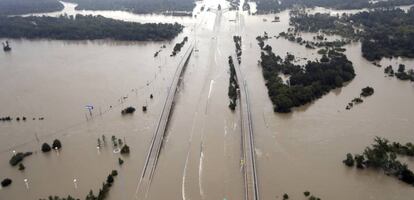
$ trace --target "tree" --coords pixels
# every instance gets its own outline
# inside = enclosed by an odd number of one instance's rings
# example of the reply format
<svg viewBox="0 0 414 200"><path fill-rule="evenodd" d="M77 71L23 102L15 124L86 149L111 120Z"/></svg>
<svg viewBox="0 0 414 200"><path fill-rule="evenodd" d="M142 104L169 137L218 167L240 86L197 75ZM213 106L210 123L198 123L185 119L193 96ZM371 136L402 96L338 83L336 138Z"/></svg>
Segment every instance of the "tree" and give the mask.
<svg viewBox="0 0 414 200"><path fill-rule="evenodd" d="M307 198L310 194L310 192L309 191L305 191L304 194Z"/></svg>
<svg viewBox="0 0 414 200"><path fill-rule="evenodd" d="M97 199L93 193L93 192L91 189L89 193L86 197L86 200L96 200Z"/></svg>
<svg viewBox="0 0 414 200"><path fill-rule="evenodd" d="M355 155L356 167L359 169L363 169L364 167L363 162L364 164L364 156L362 155L357 154Z"/></svg>
<svg viewBox="0 0 414 200"><path fill-rule="evenodd" d="M288 194L286 193L284 194L283 195L283 200L288 200L289 198Z"/></svg>
<svg viewBox="0 0 414 200"><path fill-rule="evenodd" d="M51 148L49 144L45 143L44 142L41 148L42 152L47 152L51 151Z"/></svg>
<svg viewBox="0 0 414 200"><path fill-rule="evenodd" d="M114 181L113 177L110 173L110 175L108 175L107 179L107 183L110 184L112 184Z"/></svg>
<svg viewBox="0 0 414 200"><path fill-rule="evenodd" d="M111 175L114 177L118 175L118 174L117 170L112 170Z"/></svg>
<svg viewBox="0 0 414 200"><path fill-rule="evenodd" d="M18 170L19 169L21 171L25 170L25 166L21 163L20 162Z"/></svg>
<svg viewBox="0 0 414 200"><path fill-rule="evenodd" d="M366 97L370 96L374 93L374 89L371 87L368 86L364 88L361 90L361 96Z"/></svg>
<svg viewBox="0 0 414 200"><path fill-rule="evenodd" d="M343 163L349 167L355 166L354 165L354 159L352 155L353 154L348 153L346 156L346 158L347 159L343 160Z"/></svg>
<svg viewBox="0 0 414 200"><path fill-rule="evenodd" d="M229 107L232 111L234 111L236 107L236 102L235 104L232 100L231 102L230 100Z"/></svg>
<svg viewBox="0 0 414 200"><path fill-rule="evenodd" d="M319 60L322 62L326 62L324 63L329 62L329 59L325 54L321 56L323 57Z"/></svg>
<svg viewBox="0 0 414 200"><path fill-rule="evenodd" d="M385 73L389 75L393 75L394 73L393 69L391 65L387 66L384 70L384 74Z"/></svg>
<svg viewBox="0 0 414 200"><path fill-rule="evenodd" d="M125 161L120 158L118 158L118 161L119 165L123 165L124 162Z"/></svg>
<svg viewBox="0 0 414 200"><path fill-rule="evenodd" d="M123 115L129 114L133 114L136 110L135 108L130 106L131 107L128 107L122 110L121 113Z"/></svg>
<svg viewBox="0 0 414 200"><path fill-rule="evenodd" d="M9 186L12 182L12 180L8 178L5 179L1 182L1 186L4 187L5 187Z"/></svg>
<svg viewBox="0 0 414 200"><path fill-rule="evenodd" d="M15 155L13 155L9 162L11 164L9 165L15 166L19 164L19 163L23 161L24 158L33 154L32 152L28 152L24 153L19 152Z"/></svg>
<svg viewBox="0 0 414 200"><path fill-rule="evenodd" d="M405 72L405 65L404 64L400 64L398 68L398 72L401 73Z"/></svg>
<svg viewBox="0 0 414 200"><path fill-rule="evenodd" d="M129 154L130 153L130 149L128 145L126 143L122 148L121 150L121 154Z"/></svg>
<svg viewBox="0 0 414 200"><path fill-rule="evenodd" d="M61 142L57 139L54 140L52 145L53 149L61 149L62 147L62 146Z"/></svg>
<svg viewBox="0 0 414 200"><path fill-rule="evenodd" d="M414 184L414 175L412 171L407 168L407 165L403 165L402 169L400 170L398 178L404 182L408 183L409 184Z"/></svg>

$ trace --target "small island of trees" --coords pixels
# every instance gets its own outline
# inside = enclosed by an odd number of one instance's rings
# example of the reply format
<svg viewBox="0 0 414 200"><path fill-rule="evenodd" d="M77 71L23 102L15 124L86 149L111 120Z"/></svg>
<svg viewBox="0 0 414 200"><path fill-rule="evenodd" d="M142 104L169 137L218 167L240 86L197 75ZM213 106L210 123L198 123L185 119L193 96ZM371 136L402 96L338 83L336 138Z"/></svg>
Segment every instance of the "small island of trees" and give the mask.
<svg viewBox="0 0 414 200"><path fill-rule="evenodd" d="M130 152L130 148L126 143L121 149L120 153L123 154L129 154Z"/></svg>
<svg viewBox="0 0 414 200"><path fill-rule="evenodd" d="M128 107L122 110L121 113L123 115L132 114L137 110L135 108L130 106L131 107Z"/></svg>
<svg viewBox="0 0 414 200"><path fill-rule="evenodd" d="M382 170L385 174L394 176L400 180L406 183L414 186L414 174L408 167L406 163L402 163L396 159L398 155L405 156L414 157L414 145L411 143L407 143L404 145L397 142L390 143L387 139L378 137L376 137L371 147L366 147L362 154L355 154L354 157L351 153L346 154L346 159L342 161L346 166L351 167L356 166L357 169L366 169L370 168L374 170Z"/></svg>
<svg viewBox="0 0 414 200"><path fill-rule="evenodd" d="M303 105L319 98L331 90L343 86L344 83L352 80L355 76L353 65L344 54L331 50L319 61L310 61L304 66L292 64L292 55L283 59L272 52L272 47L266 45L263 49L260 63L263 69L263 74L268 90L268 94L274 106L274 111L284 113L291 112L291 108ZM286 84L285 84L279 75L282 73L291 77L289 79Z"/></svg>
<svg viewBox="0 0 414 200"><path fill-rule="evenodd" d="M355 97L346 107L346 110L350 110L355 105L363 103L365 101L361 98L365 98L370 96L374 94L374 89L372 87L368 86L366 87L361 89L361 92L359 97Z"/></svg>
<svg viewBox="0 0 414 200"><path fill-rule="evenodd" d="M187 35L186 37L184 37L182 41L178 43L176 43L174 47L171 55L170 55L171 57L174 56L181 51L181 49L185 44L188 40L188 39Z"/></svg>
<svg viewBox="0 0 414 200"><path fill-rule="evenodd" d="M367 87L361 89L361 94L359 94L363 97L367 97L370 96L374 94L374 89L371 87L367 86Z"/></svg>
<svg viewBox="0 0 414 200"><path fill-rule="evenodd" d="M51 146L49 144L45 143L43 143L41 149L42 152L47 153L45 152L50 152L51 150Z"/></svg>

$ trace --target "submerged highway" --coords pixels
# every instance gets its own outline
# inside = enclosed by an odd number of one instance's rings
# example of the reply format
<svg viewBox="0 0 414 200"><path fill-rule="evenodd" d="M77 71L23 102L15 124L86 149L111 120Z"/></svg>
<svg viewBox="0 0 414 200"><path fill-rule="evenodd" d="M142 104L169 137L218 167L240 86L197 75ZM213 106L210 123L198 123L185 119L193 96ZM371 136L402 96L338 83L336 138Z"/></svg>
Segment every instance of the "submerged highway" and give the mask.
<svg viewBox="0 0 414 200"><path fill-rule="evenodd" d="M174 74L173 81L168 89L168 93L159 118L148 152L145 162L142 174L137 188L136 195L136 199L146 199L151 183L161 149L165 134L172 111L174 105L174 101L178 86L179 86L181 78L183 74L194 49L194 45L195 44L191 43L180 61L176 70Z"/></svg>
<svg viewBox="0 0 414 200"><path fill-rule="evenodd" d="M139 200L148 199L152 199L150 190L157 167L158 160L162 149L166 139L165 137L168 130L168 124L172 117L175 102L177 99L177 92L183 77L186 67L190 59L194 54L198 58L197 36L196 32L201 32L209 25L201 19L199 19L194 27L194 40L189 45L185 45L186 50L181 59L174 74L173 79L169 87L165 101L151 141L137 188L135 195L135 199ZM253 129L246 81L244 79L239 65L236 61L236 73L239 84L239 111L231 115L240 115L235 119L234 132L242 139L238 142L241 147L240 158L241 176L244 184L240 185L243 194L238 195L246 200L259 200L259 193L256 170L256 164ZM220 9L216 9L219 4L212 4L206 13L212 14L216 17L211 27L211 35L208 37L210 49L200 49L209 53L206 72L208 78L204 80L204 85L201 89L201 93L208 92L207 99L204 105L204 115L200 116L200 120L204 121L210 115L208 111L210 103L209 102L215 81L218 77L222 76L228 67L218 62L217 56L221 55L220 49L217 45L220 28L223 18L223 14L227 12L228 8ZM200 192L200 198L205 200L202 182L203 174L203 166L205 154L205 130L203 125L200 131L200 154L198 178L198 185ZM187 155L184 171L182 191L183 189L183 199L186 199L185 188L186 184L187 168L190 156L190 149ZM236 23L235 29L240 33L240 23ZM240 22L240 17L237 12L236 21ZM187 127L193 129L194 125ZM208 89L206 85L210 86ZM209 144L214 146L216 144ZM239 156L235 154L232 156Z"/></svg>
<svg viewBox="0 0 414 200"><path fill-rule="evenodd" d="M234 62L236 71L237 79L239 83L239 93L241 121L242 146L243 154L242 163L244 175L245 195L245 200L259 200L259 193L257 177L255 152L253 127L252 123L250 107L246 81L244 79L238 62Z"/></svg>

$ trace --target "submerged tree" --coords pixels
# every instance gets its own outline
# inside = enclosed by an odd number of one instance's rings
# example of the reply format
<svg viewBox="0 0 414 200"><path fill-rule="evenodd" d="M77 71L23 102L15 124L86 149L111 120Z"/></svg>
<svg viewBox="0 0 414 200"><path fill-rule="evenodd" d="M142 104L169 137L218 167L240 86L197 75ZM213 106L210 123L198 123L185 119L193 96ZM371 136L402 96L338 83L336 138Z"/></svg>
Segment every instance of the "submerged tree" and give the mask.
<svg viewBox="0 0 414 200"><path fill-rule="evenodd" d="M121 150L121 154L129 154L130 153L130 149L128 145L126 143L122 148Z"/></svg>
<svg viewBox="0 0 414 200"><path fill-rule="evenodd" d="M42 152L50 152L51 150L51 148L49 144L45 143L44 142L41 148Z"/></svg>
<svg viewBox="0 0 414 200"><path fill-rule="evenodd" d="M52 148L55 149L61 149L62 148L62 144L61 144L60 140L56 139L53 141Z"/></svg>
<svg viewBox="0 0 414 200"><path fill-rule="evenodd" d="M343 161L344 164L350 167L354 166L354 159L352 155L353 154L348 153L346 156L346 159L344 160Z"/></svg>
<svg viewBox="0 0 414 200"><path fill-rule="evenodd" d="M8 178L5 179L1 182L1 186L4 187L5 187L9 186L12 182L12 180Z"/></svg>

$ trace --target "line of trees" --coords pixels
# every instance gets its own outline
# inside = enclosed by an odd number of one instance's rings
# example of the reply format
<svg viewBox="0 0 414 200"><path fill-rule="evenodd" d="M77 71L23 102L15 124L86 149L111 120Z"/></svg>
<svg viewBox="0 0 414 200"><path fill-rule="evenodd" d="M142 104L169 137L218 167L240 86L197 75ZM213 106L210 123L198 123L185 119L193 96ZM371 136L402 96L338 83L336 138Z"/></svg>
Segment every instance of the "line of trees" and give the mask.
<svg viewBox="0 0 414 200"><path fill-rule="evenodd" d="M109 191L112 186L114 182L114 178L118 175L118 172L116 170L112 170L112 171L107 177L106 181L103 183L102 184L102 189L101 187L96 197L92 190L91 189L89 193L85 198L85 200L102 200L106 199L107 195L108 195ZM63 198L56 196L49 196L48 199L38 199L41 200L78 200L80 199L76 199L69 195L67 198Z"/></svg>
<svg viewBox="0 0 414 200"><path fill-rule="evenodd" d="M293 64L294 55L287 55L285 59L275 55L272 51L272 47L266 45L263 49L260 62L263 69L263 74L268 90L268 94L274 106L274 111L284 113L291 112L291 108L303 105L311 102L321 97L331 90L343 86L344 83L352 80L355 76L353 65L344 54L331 50L318 61L310 61L304 66ZM290 77L285 84L279 74L284 74Z"/></svg>
<svg viewBox="0 0 414 200"><path fill-rule="evenodd" d="M242 40L241 36L233 36L233 40L235 44L236 50L236 54L239 65L241 62L242 48L241 50Z"/></svg>
<svg viewBox="0 0 414 200"><path fill-rule="evenodd" d="M413 69L405 70L405 66L404 64L400 64L398 67L398 71L396 72L394 72L393 67L390 65L384 68L384 73L388 75L389 76L394 77L394 76L401 80L405 81L410 80L410 81L414 81L414 71Z"/></svg>
<svg viewBox="0 0 414 200"><path fill-rule="evenodd" d="M139 41L157 41L170 40L176 37L183 30L183 26L177 23L173 24L156 23L150 23L144 24L111 19L100 16L90 16L76 15L75 17L71 16L49 17L45 16L39 17L0 17L0 37L13 38L28 38L33 39L44 38L53 39L76 40L112 39L116 40Z"/></svg>
<svg viewBox="0 0 414 200"><path fill-rule="evenodd" d="M257 5L257 9L259 13L279 12L296 6L313 7L324 7L336 9L350 9L371 8L378 8L398 6L414 4L414 0L397 0L379 1L375 3L372 3L371 0L254 0Z"/></svg>
<svg viewBox="0 0 414 200"><path fill-rule="evenodd" d="M76 3L79 5L75 9L82 10L123 10L141 14L156 13L162 13L168 11L192 11L195 6L195 0L115 0L117 1L111 0L67 0L70 2Z"/></svg>
<svg viewBox="0 0 414 200"><path fill-rule="evenodd" d="M230 69L229 86L228 91L228 95L230 100L229 107L232 111L234 111L237 105L237 99L238 95L237 91L239 88L237 77L235 69L233 60L231 56L229 56L228 60Z"/></svg>
<svg viewBox="0 0 414 200"><path fill-rule="evenodd" d="M114 176L115 178L118 174L119 173L115 170L114 170L107 176L107 180L102 185L102 187L99 191L97 196L96 197L91 189L89 193L86 197L85 200L102 200L106 199L107 196L109 192L110 187L111 188L114 181Z"/></svg>
<svg viewBox="0 0 414 200"><path fill-rule="evenodd" d="M346 107L346 110L350 110L355 105L357 105L362 103L365 101L361 98L365 98L370 96L374 94L374 88L373 88L369 86L366 87L361 89L361 93L360 93L359 97L355 97L351 102L350 101Z"/></svg>

